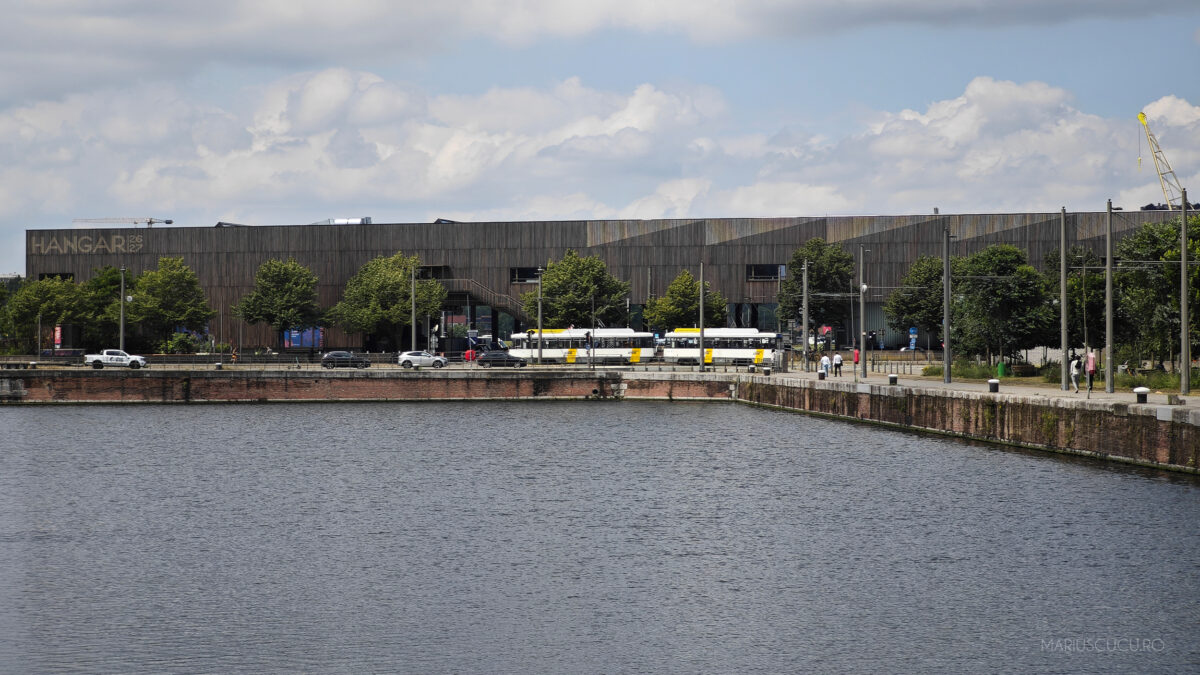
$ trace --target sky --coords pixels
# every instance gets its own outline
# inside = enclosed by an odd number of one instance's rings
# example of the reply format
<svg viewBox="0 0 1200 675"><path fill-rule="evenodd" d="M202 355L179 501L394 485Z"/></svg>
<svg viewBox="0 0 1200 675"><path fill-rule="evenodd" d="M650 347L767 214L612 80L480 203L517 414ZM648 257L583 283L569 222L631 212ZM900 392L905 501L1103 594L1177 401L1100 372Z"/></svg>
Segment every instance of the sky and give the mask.
<svg viewBox="0 0 1200 675"><path fill-rule="evenodd" d="M1127 210L1165 201L1138 112L1142 111L1180 182L1200 202L1200 3L1195 0L588 0L465 0L440 3L404 0L209 0L201 4L137 0L0 0L5 19L0 29L0 273L24 273L25 229L95 227L76 218L172 219L177 226L304 224L333 218L372 217L375 222L804 216L1053 211L1103 211L1107 200Z"/></svg>

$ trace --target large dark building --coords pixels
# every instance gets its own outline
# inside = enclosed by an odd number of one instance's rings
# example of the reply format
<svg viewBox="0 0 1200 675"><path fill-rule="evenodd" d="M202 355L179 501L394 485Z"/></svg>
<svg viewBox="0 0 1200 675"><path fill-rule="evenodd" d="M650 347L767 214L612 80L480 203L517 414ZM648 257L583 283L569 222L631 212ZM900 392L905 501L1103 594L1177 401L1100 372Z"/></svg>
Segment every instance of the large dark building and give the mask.
<svg viewBox="0 0 1200 675"><path fill-rule="evenodd" d="M27 276L32 279L64 274L82 282L102 266L126 267L132 275L156 267L160 256L180 256L196 272L217 315L210 326L216 341L249 346L275 344L269 327L245 325L231 315L230 306L252 290L256 268L270 258L293 258L314 271L320 280L319 299L323 306L335 305L348 279L369 259L401 252L419 255L425 274L440 279L450 291L446 312L482 332L503 337L531 321L520 310L519 295L536 287L537 268L571 250L603 258L612 274L632 284L629 301L635 316L648 297L661 295L683 268L695 274L703 261L705 280L729 300L729 323L771 330L787 324L775 315L777 292L793 250L815 237L841 245L857 259L862 245L868 306L867 329L886 327L880 306L919 255L941 255L944 229L952 234L951 255L966 255L995 243L1010 243L1028 251L1030 261L1039 267L1045 254L1059 247L1061 216L1058 212L1017 214L754 218L501 222L372 223L277 226L151 227L144 228L27 230ZM1085 245L1103 256L1107 214L1100 212L1066 214L1067 246ZM1114 212L1113 233L1116 239L1148 222L1166 221L1179 216L1168 211ZM325 344L358 346L362 337L344 335L335 328L328 332ZM895 345L903 336L893 335L888 342ZM375 345L395 351L397 345Z"/></svg>

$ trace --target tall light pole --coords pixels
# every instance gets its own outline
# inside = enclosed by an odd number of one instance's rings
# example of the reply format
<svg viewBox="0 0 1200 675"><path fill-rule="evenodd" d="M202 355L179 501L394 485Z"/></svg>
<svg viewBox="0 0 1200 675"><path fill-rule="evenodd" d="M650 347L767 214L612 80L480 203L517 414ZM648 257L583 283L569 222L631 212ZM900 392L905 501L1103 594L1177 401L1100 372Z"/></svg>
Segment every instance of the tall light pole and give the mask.
<svg viewBox="0 0 1200 675"><path fill-rule="evenodd" d="M1113 376L1114 332L1113 258L1113 234L1112 207L1111 198L1107 202L1106 237L1106 250L1105 273L1106 280L1105 299L1106 304L1105 317L1106 340L1105 347L1105 371L1106 393L1112 393L1116 390Z"/></svg>
<svg viewBox="0 0 1200 675"><path fill-rule="evenodd" d="M410 289L411 309L411 343L410 350L416 350L416 337L417 332L416 315L416 302L415 291L416 293L415 279L416 265L414 264L411 270L411 285Z"/></svg>
<svg viewBox="0 0 1200 675"><path fill-rule="evenodd" d="M802 292L802 353L804 361L805 372L809 371L808 339L809 323L808 284L808 262L806 258L803 267Z"/></svg>
<svg viewBox="0 0 1200 675"><path fill-rule="evenodd" d="M700 262L699 273L699 288L698 286L699 297L699 371L705 372L704 327L704 281L703 262Z"/></svg>
<svg viewBox="0 0 1200 675"><path fill-rule="evenodd" d="M951 237L948 222L944 225L943 236L943 375L944 383L951 384L951 364L952 360L951 349L950 303L951 295L951 272L949 251Z"/></svg>
<svg viewBox="0 0 1200 675"><path fill-rule="evenodd" d="M1060 368L1061 382L1061 390L1066 392L1069 388L1068 369L1068 316L1067 293L1067 247L1066 224L1066 211L1065 206L1061 208L1060 221L1060 268L1059 272L1060 282L1059 305L1060 311L1060 336L1061 358Z"/></svg>
<svg viewBox="0 0 1200 675"><path fill-rule="evenodd" d="M1182 189L1181 224L1181 355L1182 367L1180 383L1180 395L1186 395L1190 393L1190 344L1188 286L1188 237L1187 232L1188 202L1186 189Z"/></svg>
<svg viewBox="0 0 1200 675"><path fill-rule="evenodd" d="M859 269L859 288L860 294L859 298L860 338L859 342L861 370L861 376L865 379L867 375L866 350L865 309L865 295L867 288L864 279L865 253L870 249L865 249L864 245L860 244Z"/></svg>
<svg viewBox="0 0 1200 675"><path fill-rule="evenodd" d="M539 267L537 270L538 278L538 315L537 319L538 325L538 341L537 364L542 365L542 350L543 334L542 321L543 317L542 310L542 282L543 268Z"/></svg>
<svg viewBox="0 0 1200 675"><path fill-rule="evenodd" d="M120 287L120 318L119 341L119 350L125 351L125 311L124 309L126 300L125 281L125 275L126 269L123 265L120 269L121 278Z"/></svg>

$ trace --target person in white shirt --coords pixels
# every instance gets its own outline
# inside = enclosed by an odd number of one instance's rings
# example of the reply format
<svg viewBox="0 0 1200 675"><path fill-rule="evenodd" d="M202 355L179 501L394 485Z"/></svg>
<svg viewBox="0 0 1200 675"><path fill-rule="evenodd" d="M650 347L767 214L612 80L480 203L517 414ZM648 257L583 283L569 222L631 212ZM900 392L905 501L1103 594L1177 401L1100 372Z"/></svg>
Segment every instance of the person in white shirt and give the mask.
<svg viewBox="0 0 1200 675"><path fill-rule="evenodd" d="M832 359L832 363L835 377L841 377L842 373L842 367L843 361L842 357L840 353L835 352Z"/></svg>
<svg viewBox="0 0 1200 675"><path fill-rule="evenodd" d="M820 369L822 373L824 373L827 378L829 375L829 371L831 362L828 355L822 355L820 362Z"/></svg>

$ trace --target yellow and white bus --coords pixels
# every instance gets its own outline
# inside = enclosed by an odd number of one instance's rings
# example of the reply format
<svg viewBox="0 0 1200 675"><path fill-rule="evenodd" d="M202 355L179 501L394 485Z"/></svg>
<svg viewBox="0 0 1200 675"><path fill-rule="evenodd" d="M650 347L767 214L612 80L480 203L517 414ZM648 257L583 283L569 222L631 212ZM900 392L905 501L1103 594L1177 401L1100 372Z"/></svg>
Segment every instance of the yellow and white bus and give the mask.
<svg viewBox="0 0 1200 675"><path fill-rule="evenodd" d="M647 332L637 332L629 328L607 328L587 329L574 328L570 329L542 329L541 357L542 363L601 363L620 364L641 363L649 360L655 356L654 334ZM535 328L522 333L513 333L509 338L512 344L508 353L527 359L531 364L538 362L538 333Z"/></svg>
<svg viewBox="0 0 1200 675"><path fill-rule="evenodd" d="M759 364L771 365L777 352L782 346L782 334L763 332L750 328L705 328L704 333L704 360L706 364L734 364L738 365ZM700 359L700 328L679 328L665 334L664 361L668 363L689 364L698 364Z"/></svg>

